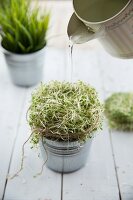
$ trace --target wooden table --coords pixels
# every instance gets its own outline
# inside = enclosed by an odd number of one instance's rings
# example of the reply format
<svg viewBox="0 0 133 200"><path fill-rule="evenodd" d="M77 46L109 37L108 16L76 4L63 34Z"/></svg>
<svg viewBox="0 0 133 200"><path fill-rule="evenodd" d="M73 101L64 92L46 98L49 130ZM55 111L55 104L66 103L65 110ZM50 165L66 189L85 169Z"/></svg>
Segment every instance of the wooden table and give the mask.
<svg viewBox="0 0 133 200"><path fill-rule="evenodd" d="M25 152L24 169L18 176L12 180L7 181L6 177L8 173L11 175L15 173L20 167L22 145L30 134L30 130L26 120L26 112L29 106L32 92L34 88L22 88L14 86L10 81L7 68L1 53L0 56L0 139L0 200L133 200L133 133L110 131L105 121L103 131L99 132L93 141L90 154L87 165L82 169L74 173L68 174L61 174L53 172L45 167L42 175L35 178L33 176L40 171L43 161L40 155L39 159L38 156L39 150L30 149L31 144L27 144ZM92 85L97 89L102 100L103 100L113 92L124 91L133 91L133 60L124 60L113 58L105 52L97 41L93 41L87 44L75 47L73 54L74 69L72 76L72 81L83 80ZM44 77L43 81L47 82L51 80L64 80L71 81L70 79L72 70L71 70L67 36L62 39L61 36L52 39L46 49L44 72ZM58 26L61 22L56 19L60 19L59 14L66 12L63 27L64 27L61 31L65 30L68 17L72 13L71 2L50 3L54 11L56 11L54 19L55 29L53 27L53 33L58 32L57 24Z"/></svg>

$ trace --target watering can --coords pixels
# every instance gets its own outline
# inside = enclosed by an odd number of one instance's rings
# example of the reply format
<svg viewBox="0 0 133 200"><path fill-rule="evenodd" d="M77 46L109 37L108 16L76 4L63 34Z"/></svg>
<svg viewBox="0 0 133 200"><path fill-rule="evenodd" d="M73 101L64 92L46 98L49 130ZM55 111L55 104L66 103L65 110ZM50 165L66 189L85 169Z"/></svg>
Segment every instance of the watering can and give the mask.
<svg viewBox="0 0 133 200"><path fill-rule="evenodd" d="M100 42L106 51L113 56L121 58L133 58L133 0L77 0L73 0L73 4L74 12L70 19L68 26L67 32L70 39L74 44L79 44L84 43L97 38Z"/></svg>

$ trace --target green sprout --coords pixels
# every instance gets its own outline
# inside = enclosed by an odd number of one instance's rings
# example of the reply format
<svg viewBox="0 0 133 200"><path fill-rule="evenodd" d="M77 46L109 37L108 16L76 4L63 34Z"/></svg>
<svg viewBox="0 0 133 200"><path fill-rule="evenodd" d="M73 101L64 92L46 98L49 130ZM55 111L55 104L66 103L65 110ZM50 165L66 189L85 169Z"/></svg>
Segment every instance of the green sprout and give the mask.
<svg viewBox="0 0 133 200"><path fill-rule="evenodd" d="M32 143L36 145L39 141L41 136L42 137L52 140L65 141L84 141L93 136L95 131L102 128L102 121L103 107L98 98L96 90L92 87L80 81L76 83L61 82L53 81L47 84L41 84L39 88L35 90L33 94L32 93L32 98L30 107L28 111L28 120L31 127L33 133L32 136Z"/></svg>
<svg viewBox="0 0 133 200"><path fill-rule="evenodd" d="M105 113L108 119L108 120L110 127L115 129L128 131L132 131L133 129L133 93L113 93L105 102Z"/></svg>
<svg viewBox="0 0 133 200"><path fill-rule="evenodd" d="M25 54L35 52L43 48L46 44L47 43L46 38L46 34L49 26L49 22L50 16L46 9L44 9L43 14L40 13L40 9L37 5L31 8L31 2L28 0L12 0L8 1L6 0L0 7L0 26L2 30L0 33L2 40L1 45L2 43L3 48L14 53L23 54Z"/></svg>

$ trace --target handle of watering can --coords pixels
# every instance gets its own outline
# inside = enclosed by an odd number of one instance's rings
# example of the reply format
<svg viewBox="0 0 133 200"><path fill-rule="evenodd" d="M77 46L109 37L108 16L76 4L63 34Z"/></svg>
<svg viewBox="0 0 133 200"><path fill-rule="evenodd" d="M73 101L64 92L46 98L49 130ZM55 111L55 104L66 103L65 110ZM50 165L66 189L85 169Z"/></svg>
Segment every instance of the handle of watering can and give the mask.
<svg viewBox="0 0 133 200"><path fill-rule="evenodd" d="M73 43L79 44L87 42L90 40L97 38L98 38L104 35L103 33L104 33L103 29L100 29L100 28L96 31L95 31L90 27L86 26L76 15L74 12L70 19L67 30L67 33L70 39Z"/></svg>

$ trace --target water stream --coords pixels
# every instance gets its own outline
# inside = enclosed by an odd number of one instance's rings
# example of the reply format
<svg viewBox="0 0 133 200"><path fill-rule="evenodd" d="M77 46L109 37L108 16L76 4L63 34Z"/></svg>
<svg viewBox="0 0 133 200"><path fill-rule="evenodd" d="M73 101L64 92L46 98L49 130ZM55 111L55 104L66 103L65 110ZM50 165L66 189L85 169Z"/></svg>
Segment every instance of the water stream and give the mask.
<svg viewBox="0 0 133 200"><path fill-rule="evenodd" d="M70 81L73 82L73 77L74 79L73 74L74 76L74 70L73 57L73 53L74 45L71 40L70 38L69 50L70 48L70 54L69 52L70 58Z"/></svg>

